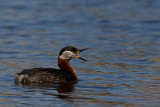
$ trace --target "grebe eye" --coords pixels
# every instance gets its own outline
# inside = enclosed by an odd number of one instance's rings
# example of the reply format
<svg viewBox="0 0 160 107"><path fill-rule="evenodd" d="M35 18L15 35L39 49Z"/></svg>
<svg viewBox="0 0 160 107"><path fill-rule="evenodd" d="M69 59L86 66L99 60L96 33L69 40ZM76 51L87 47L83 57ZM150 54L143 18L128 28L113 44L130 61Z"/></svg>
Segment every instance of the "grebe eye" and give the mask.
<svg viewBox="0 0 160 107"><path fill-rule="evenodd" d="M75 53L77 50L78 49L74 48L71 50Z"/></svg>

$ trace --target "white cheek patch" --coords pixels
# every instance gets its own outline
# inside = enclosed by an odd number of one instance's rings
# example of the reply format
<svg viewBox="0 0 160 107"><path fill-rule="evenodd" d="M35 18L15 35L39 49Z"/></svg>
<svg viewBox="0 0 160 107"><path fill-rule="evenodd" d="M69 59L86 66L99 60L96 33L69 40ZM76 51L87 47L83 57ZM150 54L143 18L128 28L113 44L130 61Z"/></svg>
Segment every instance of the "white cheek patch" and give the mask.
<svg viewBox="0 0 160 107"><path fill-rule="evenodd" d="M70 51L65 51L61 54L63 55L60 55L60 58L63 59L70 59L75 58L75 53L74 53Z"/></svg>

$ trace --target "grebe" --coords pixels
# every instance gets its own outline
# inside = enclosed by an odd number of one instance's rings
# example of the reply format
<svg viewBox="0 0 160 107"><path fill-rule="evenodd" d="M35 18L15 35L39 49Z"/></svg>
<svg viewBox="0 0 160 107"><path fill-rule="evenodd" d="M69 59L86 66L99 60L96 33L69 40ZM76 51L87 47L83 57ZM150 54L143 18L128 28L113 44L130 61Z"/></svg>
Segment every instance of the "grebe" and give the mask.
<svg viewBox="0 0 160 107"><path fill-rule="evenodd" d="M72 46L66 46L68 47L64 47L60 52L58 58L58 65L60 69L50 68L39 68L25 69L19 73L17 73L15 78L15 82L28 83L34 83L51 82L76 82L78 81L78 77L77 77L76 73L72 67L69 63L70 60L74 58L77 58L86 61L88 61L84 59L80 57L79 57L78 53L83 51L87 49L88 48L80 50Z"/></svg>

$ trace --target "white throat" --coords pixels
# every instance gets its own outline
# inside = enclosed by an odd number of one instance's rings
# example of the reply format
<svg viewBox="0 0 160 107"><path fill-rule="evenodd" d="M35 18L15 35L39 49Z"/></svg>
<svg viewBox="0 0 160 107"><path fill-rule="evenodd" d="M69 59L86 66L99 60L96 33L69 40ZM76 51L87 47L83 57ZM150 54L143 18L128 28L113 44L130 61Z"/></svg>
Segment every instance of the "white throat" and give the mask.
<svg viewBox="0 0 160 107"><path fill-rule="evenodd" d="M74 55L76 54L70 51L65 51L61 54L63 55L58 56L62 59L71 59L75 58L76 55Z"/></svg>

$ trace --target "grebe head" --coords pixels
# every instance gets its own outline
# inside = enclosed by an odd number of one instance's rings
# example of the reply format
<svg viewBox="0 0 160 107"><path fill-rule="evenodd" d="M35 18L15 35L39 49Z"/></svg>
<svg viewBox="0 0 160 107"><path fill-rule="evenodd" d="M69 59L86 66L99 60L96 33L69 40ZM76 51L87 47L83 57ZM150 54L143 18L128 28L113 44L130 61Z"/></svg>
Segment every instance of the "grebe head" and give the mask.
<svg viewBox="0 0 160 107"><path fill-rule="evenodd" d="M87 48L85 49L80 50L72 46L68 46L66 47L65 47L61 50L59 54L59 58L64 59L70 60L71 59L76 58L86 61L88 61L84 59L80 57L79 57L78 53L83 51L86 50L87 50Z"/></svg>

